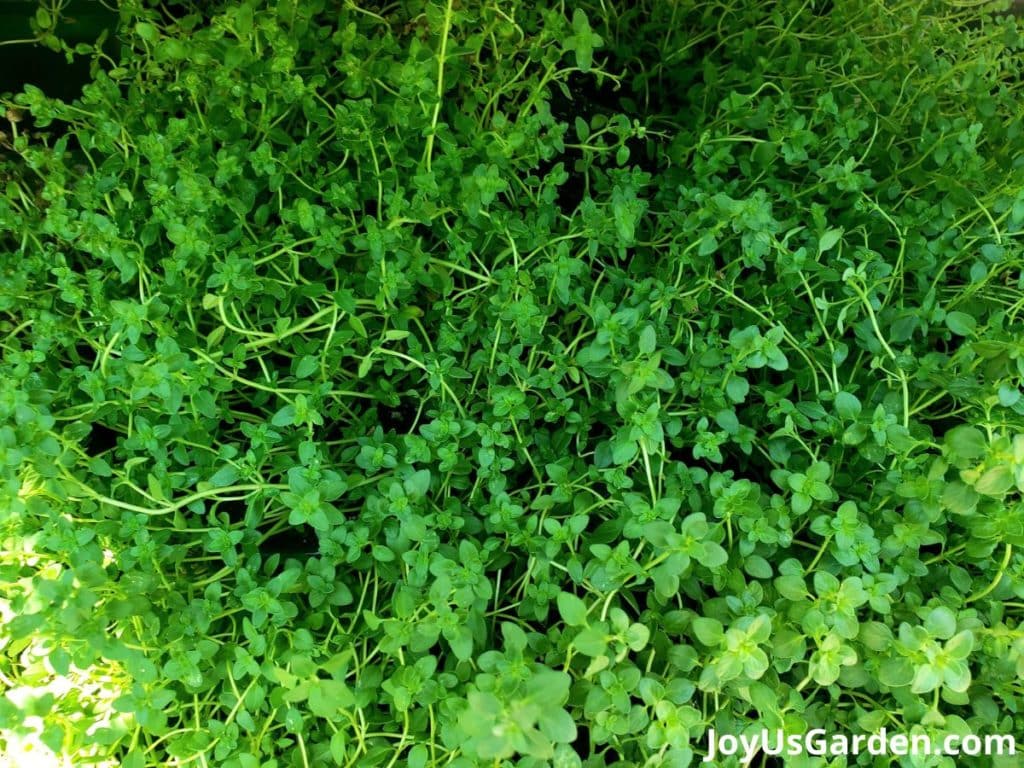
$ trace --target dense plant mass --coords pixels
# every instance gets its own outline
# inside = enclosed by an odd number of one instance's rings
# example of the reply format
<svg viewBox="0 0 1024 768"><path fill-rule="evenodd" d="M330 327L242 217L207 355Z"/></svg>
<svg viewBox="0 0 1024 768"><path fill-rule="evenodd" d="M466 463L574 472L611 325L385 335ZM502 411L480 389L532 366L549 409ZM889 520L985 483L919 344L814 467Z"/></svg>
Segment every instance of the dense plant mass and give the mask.
<svg viewBox="0 0 1024 768"><path fill-rule="evenodd" d="M31 86L7 96L0 164L0 686L0 751L19 765L71 765L396 768L697 766L708 750L704 734L824 728L831 732L1024 733L1024 291L1024 73L1021 27L1002 4L962 10L945 3L793 0L529 2L403 0L383 7L328 0L202 3L173 13L149 0L122 0L113 47L64 46L70 58L92 58L92 78L78 99L64 103ZM1015 759L786 757L790 767L1016 765ZM44 9L34 20L40 36L58 48L62 18ZM758 754L751 766L784 764Z"/></svg>

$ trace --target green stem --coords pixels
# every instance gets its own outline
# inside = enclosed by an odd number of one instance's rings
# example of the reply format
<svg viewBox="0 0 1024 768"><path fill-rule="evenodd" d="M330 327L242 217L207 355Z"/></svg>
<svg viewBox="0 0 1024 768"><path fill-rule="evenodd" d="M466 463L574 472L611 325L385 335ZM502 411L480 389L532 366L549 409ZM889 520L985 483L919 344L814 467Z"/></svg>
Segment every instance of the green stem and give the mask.
<svg viewBox="0 0 1024 768"><path fill-rule="evenodd" d="M444 84L444 72L448 39L453 15L453 0L448 0L446 5L441 42L438 58L437 81L436 95L437 101L434 107L431 124L427 139L424 155L427 172L431 171L432 151L441 108L443 102Z"/></svg>
<svg viewBox="0 0 1024 768"><path fill-rule="evenodd" d="M1001 582L1012 556L1012 545L1007 544L1005 549L1004 556L995 577L987 587L980 591L966 598L963 605L966 605L976 601L986 596L995 590Z"/></svg>

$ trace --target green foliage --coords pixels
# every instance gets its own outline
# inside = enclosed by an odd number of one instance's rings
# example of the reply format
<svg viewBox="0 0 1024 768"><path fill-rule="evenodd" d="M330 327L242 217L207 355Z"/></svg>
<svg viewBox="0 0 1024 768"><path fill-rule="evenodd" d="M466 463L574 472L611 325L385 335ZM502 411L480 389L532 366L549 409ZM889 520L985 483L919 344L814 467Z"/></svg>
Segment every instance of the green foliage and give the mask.
<svg viewBox="0 0 1024 768"><path fill-rule="evenodd" d="M736 735L754 727L836 731L1021 732L1024 670L1024 298L1024 146L1022 30L1003 5L970 10L932 2L587 2L576 4L404 0L384 7L322 1L202 3L175 16L150 0L119 3L118 56L60 44L61 5L36 13L32 27L46 44L92 62L92 79L73 103L31 87L6 95L0 150L0 714L0 751L29 763L47 750L84 765L609 768L699 765L708 728ZM807 756L805 768L838 764Z"/></svg>

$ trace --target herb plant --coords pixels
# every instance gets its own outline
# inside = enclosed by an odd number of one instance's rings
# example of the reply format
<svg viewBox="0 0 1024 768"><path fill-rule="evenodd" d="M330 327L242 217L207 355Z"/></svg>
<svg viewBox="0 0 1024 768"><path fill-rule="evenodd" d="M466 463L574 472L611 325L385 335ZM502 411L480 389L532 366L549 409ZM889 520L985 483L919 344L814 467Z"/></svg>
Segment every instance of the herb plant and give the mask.
<svg viewBox="0 0 1024 768"><path fill-rule="evenodd" d="M62 4L43 7L32 22L39 39L92 69L80 98L62 101L33 86L5 95L0 154L0 751L17 765L411 768L683 768L701 763L705 732L791 731L1024 734L1024 340L1024 143L1022 30L1006 2L968 8L934 1L482 2L403 0L382 7L324 0L204 3L174 10L149 0L121 0L114 45L62 44ZM786 766L989 766L992 758L787 757Z"/></svg>

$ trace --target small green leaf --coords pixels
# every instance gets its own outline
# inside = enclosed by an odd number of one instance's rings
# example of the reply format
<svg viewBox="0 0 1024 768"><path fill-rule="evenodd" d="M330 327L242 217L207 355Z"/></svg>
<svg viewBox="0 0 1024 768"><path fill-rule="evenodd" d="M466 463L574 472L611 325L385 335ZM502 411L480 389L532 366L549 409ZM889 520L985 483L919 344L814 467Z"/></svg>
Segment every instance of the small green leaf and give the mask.
<svg viewBox="0 0 1024 768"><path fill-rule="evenodd" d="M646 325L641 331L639 338L638 349L642 355L649 355L654 352L656 345L656 333L653 325Z"/></svg>
<svg viewBox="0 0 1024 768"><path fill-rule="evenodd" d="M226 465L216 472L209 480L210 484L215 487L225 487L233 484L239 479L239 473L237 468L232 465Z"/></svg>
<svg viewBox="0 0 1024 768"><path fill-rule="evenodd" d="M703 543L703 552L699 557L695 558L698 564L710 569L718 568L726 564L729 559L728 553L723 547L713 541L708 541Z"/></svg>
<svg viewBox="0 0 1024 768"><path fill-rule="evenodd" d="M956 456L967 460L979 458L988 451L988 442L983 432L973 426L958 426L946 433L944 440Z"/></svg>
<svg viewBox="0 0 1024 768"><path fill-rule="evenodd" d="M749 382L741 376L735 375L728 380L726 387L726 393L732 403L736 404L743 403L750 389Z"/></svg>
<svg viewBox="0 0 1024 768"><path fill-rule="evenodd" d="M574 119L574 125L577 136L580 142L586 142L590 135L590 129L588 124L584 119L577 115Z"/></svg>
<svg viewBox="0 0 1024 768"><path fill-rule="evenodd" d="M602 39L592 31L586 14L582 9L576 8L573 14L572 22L574 33L568 46L575 50L577 67L584 73L589 72L592 66L594 50L604 44Z"/></svg>
<svg viewBox="0 0 1024 768"><path fill-rule="evenodd" d="M844 233L843 228L834 228L826 231L822 236L819 243L819 253L824 253L832 249L841 239Z"/></svg>
<svg viewBox="0 0 1024 768"><path fill-rule="evenodd" d="M319 367L319 358L311 355L307 355L300 358L295 368L295 376L299 379L306 379L316 371Z"/></svg>
<svg viewBox="0 0 1024 768"><path fill-rule="evenodd" d="M633 460L639 452L639 446L637 441L629 439L625 434L621 433L613 438L611 445L612 451L612 461L618 465L626 464Z"/></svg>
<svg viewBox="0 0 1024 768"><path fill-rule="evenodd" d="M711 647L718 647L724 636L724 629L722 623L715 619L706 617L698 617L693 620L692 625L694 634L699 641L706 646Z"/></svg>
<svg viewBox="0 0 1024 768"><path fill-rule="evenodd" d="M947 509L955 514L964 515L972 514L975 510L980 498L979 494L972 487L962 482L954 481L947 484L943 491L941 499L943 504Z"/></svg>
<svg viewBox="0 0 1024 768"><path fill-rule="evenodd" d="M963 661L969 657L974 647L974 638L973 633L968 629L953 636L946 642L944 647L946 652L952 659Z"/></svg>
<svg viewBox="0 0 1024 768"><path fill-rule="evenodd" d="M371 354L365 356L361 361L358 367L357 373L357 377L361 379L366 377L373 365L373 356Z"/></svg>
<svg viewBox="0 0 1024 768"><path fill-rule="evenodd" d="M842 418L850 421L854 420L860 415L862 408L860 400L852 394L844 391L839 391L835 396L834 400L837 414Z"/></svg>
<svg viewBox="0 0 1024 768"><path fill-rule="evenodd" d="M296 407L292 404L288 404L277 411L272 418L271 422L272 426L281 427L293 425L297 414Z"/></svg>
<svg viewBox="0 0 1024 768"><path fill-rule="evenodd" d="M765 559L757 555L750 555L744 559L743 564L744 570L751 576L755 578L764 580L771 579L773 575L773 570L771 564Z"/></svg>
<svg viewBox="0 0 1024 768"><path fill-rule="evenodd" d="M627 630L624 638L627 645L633 652L640 652L645 648L650 638L650 630L646 625L639 623L633 623Z"/></svg>
<svg viewBox="0 0 1024 768"><path fill-rule="evenodd" d="M147 483L149 494L158 501L166 501L167 499L163 486L159 478L155 474L151 473L147 477Z"/></svg>
<svg viewBox="0 0 1024 768"><path fill-rule="evenodd" d="M954 333L960 336L969 336L973 334L977 326L977 322L974 317L966 313L958 311L946 313L945 322L948 328Z"/></svg>
<svg viewBox="0 0 1024 768"><path fill-rule="evenodd" d="M550 709L539 723L540 730L549 740L561 744L569 744L577 739L577 729L575 721L569 713L561 709L554 709ZM559 765L556 761L553 765Z"/></svg>
<svg viewBox="0 0 1024 768"><path fill-rule="evenodd" d="M943 685L950 691L957 693L965 693L970 687L972 678L969 666L965 663L961 661L957 661L943 669Z"/></svg>
<svg viewBox="0 0 1024 768"><path fill-rule="evenodd" d="M136 22L135 31L138 37L148 43L155 43L158 39L159 35L156 27L148 22Z"/></svg>
<svg viewBox="0 0 1024 768"><path fill-rule="evenodd" d="M338 716L339 711L352 707L355 703L355 698L348 686L343 681L328 679L318 681L311 687L308 699L308 703L310 710L315 716L327 719L333 719Z"/></svg>
<svg viewBox="0 0 1024 768"><path fill-rule="evenodd" d="M347 737L345 729L338 729L332 736L329 744L330 754L336 765L344 765L346 761L346 755ZM260 763L253 763L254 768Z"/></svg>
<svg viewBox="0 0 1024 768"><path fill-rule="evenodd" d="M915 676L915 669L913 664L908 659L900 658L887 660L879 667L879 680L883 685L896 688L910 685Z"/></svg>
<svg viewBox="0 0 1024 768"><path fill-rule="evenodd" d="M974 489L980 494L998 498L1002 498L1016 484L1012 466L1008 464L1002 464L991 468L984 472L974 485Z"/></svg>
<svg viewBox="0 0 1024 768"><path fill-rule="evenodd" d="M796 602L806 600L809 596L806 583L803 577L795 574L790 574L777 577L773 582L780 595L785 599Z"/></svg>
<svg viewBox="0 0 1024 768"><path fill-rule="evenodd" d="M93 474L99 477L112 477L113 471L107 461L99 457L95 457L89 460L89 471Z"/></svg>
<svg viewBox="0 0 1024 768"><path fill-rule="evenodd" d="M933 609L926 618L924 625L926 630L934 637L945 640L952 637L956 631L957 622L955 614L948 607L940 606Z"/></svg>
<svg viewBox="0 0 1024 768"><path fill-rule="evenodd" d="M563 620L570 626L581 626L587 624L587 609L585 604L581 599L574 595L566 592L561 592L558 596L557 601L559 612Z"/></svg>
<svg viewBox="0 0 1024 768"><path fill-rule="evenodd" d="M361 319L355 315L349 315L347 321L350 328L362 338L364 339L368 338L368 333Z"/></svg>
<svg viewBox="0 0 1024 768"><path fill-rule="evenodd" d="M931 692L943 684L943 677L939 670L934 666L930 664L921 664L916 670L911 685L911 692L917 694L923 694Z"/></svg>
<svg viewBox="0 0 1024 768"><path fill-rule="evenodd" d="M718 243L716 237L712 232L707 232L701 239L698 246L698 255L702 257L708 256L716 251L718 247Z"/></svg>
<svg viewBox="0 0 1024 768"><path fill-rule="evenodd" d="M841 669L838 663L829 657L816 658L810 663L809 668L812 678L818 685L825 686L832 685L839 677Z"/></svg>
<svg viewBox="0 0 1024 768"><path fill-rule="evenodd" d="M584 628L573 640L573 645L584 655L591 657L595 657L603 655L607 647L607 634L605 629L599 625Z"/></svg>

